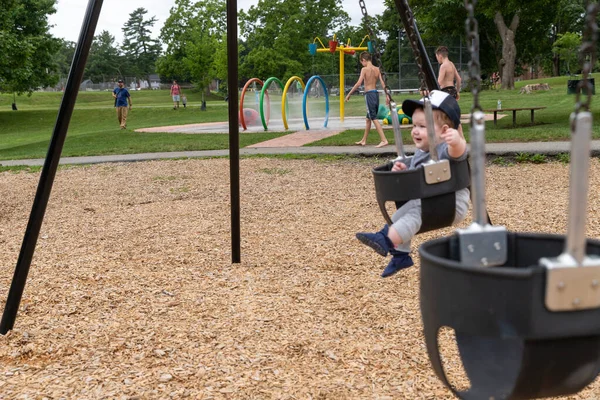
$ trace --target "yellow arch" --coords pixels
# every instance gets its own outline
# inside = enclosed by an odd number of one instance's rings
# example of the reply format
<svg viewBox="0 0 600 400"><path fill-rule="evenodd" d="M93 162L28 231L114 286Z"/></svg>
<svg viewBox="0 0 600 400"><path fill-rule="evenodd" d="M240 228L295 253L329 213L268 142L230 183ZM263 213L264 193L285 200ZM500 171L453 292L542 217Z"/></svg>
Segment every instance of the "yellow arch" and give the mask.
<svg viewBox="0 0 600 400"><path fill-rule="evenodd" d="M305 88L305 84L301 78L297 76L291 76L293 77L289 78L285 85L282 95L282 105L281 105L283 124L285 129L287 130L288 128L286 109L287 93L290 86L294 81L296 81L300 82L303 92Z"/></svg>

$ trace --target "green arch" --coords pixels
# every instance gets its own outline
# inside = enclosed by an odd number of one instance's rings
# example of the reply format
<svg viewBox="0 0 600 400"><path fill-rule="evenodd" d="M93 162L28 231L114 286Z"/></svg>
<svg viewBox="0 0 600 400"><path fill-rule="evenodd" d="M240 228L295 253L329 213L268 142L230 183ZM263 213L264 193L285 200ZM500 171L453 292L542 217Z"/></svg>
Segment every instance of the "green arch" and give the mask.
<svg viewBox="0 0 600 400"><path fill-rule="evenodd" d="M267 125L266 119L265 119L263 103L265 93L270 83L274 81L277 82L281 89L283 94L284 87L283 83L276 77L269 77L264 83L261 92L260 100L259 104L260 108L260 114L262 123L265 131L268 130Z"/></svg>

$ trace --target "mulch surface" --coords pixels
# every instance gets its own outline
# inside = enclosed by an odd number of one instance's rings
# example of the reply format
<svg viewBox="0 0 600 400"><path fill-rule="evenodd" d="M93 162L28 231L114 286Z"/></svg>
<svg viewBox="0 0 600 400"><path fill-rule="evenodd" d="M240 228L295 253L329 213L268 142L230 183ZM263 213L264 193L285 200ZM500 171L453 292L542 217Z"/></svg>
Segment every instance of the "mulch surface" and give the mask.
<svg viewBox="0 0 600 400"><path fill-rule="evenodd" d="M181 399L448 399L453 397L431 370L423 341L419 302L419 260L416 250L423 241L450 234L454 228L421 235L413 241L415 266L385 280L378 277L387 261L354 239L355 231L376 231L384 224L376 203L370 169L376 160L319 161L254 158L241 160L242 264L231 264L229 163L226 159L161 161L64 168L59 169L14 329L0 340L0 399ZM488 207L492 220L514 231L565 233L569 166L555 163L540 165L490 166L487 171ZM2 172L0 180L0 299L6 299L40 173ZM600 237L599 191L591 189L587 236ZM464 383L452 345L452 331L441 338L451 375L459 386ZM592 160L590 188L600 187L600 162ZM572 399L593 399L600 391L598 381Z"/></svg>

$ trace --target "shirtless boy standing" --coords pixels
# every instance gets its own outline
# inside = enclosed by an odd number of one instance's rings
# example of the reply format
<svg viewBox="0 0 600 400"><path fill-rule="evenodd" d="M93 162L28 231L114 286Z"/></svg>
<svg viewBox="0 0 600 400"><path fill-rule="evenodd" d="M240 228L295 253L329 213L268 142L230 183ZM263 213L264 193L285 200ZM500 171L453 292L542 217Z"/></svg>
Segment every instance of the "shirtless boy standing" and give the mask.
<svg viewBox="0 0 600 400"><path fill-rule="evenodd" d="M372 64L371 55L367 52L362 52L360 56L360 61L363 67L359 79L353 87L348 93L345 100L349 101L351 95L364 81L365 98L367 110L366 125L364 135L361 141L354 143L362 146L366 145L367 137L371 127L371 122L373 122L380 137L380 143L375 147L380 148L389 144L384 134L383 129L377 117L379 105L379 94L376 88L378 79L385 90L385 85L379 69Z"/></svg>
<svg viewBox="0 0 600 400"><path fill-rule="evenodd" d="M450 61L448 57L448 48L444 46L439 46L435 52L437 61L440 64L438 80L439 85L442 91L446 92L453 96L456 100L460 99L461 78L453 62Z"/></svg>

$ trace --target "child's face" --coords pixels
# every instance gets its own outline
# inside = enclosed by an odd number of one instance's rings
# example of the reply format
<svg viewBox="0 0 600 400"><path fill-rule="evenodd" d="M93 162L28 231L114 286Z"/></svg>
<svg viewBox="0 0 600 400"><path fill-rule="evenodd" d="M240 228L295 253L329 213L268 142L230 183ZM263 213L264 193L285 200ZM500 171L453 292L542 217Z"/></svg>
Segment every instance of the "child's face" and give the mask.
<svg viewBox="0 0 600 400"><path fill-rule="evenodd" d="M413 113L412 119L413 123L413 127L411 131L411 135L416 147L421 150L428 152L429 150L429 143L427 133L427 127L425 115L424 110L418 107ZM436 140L440 137L442 129L443 128L434 123L434 125L436 136Z"/></svg>

